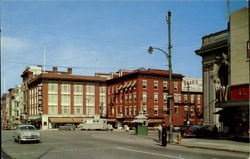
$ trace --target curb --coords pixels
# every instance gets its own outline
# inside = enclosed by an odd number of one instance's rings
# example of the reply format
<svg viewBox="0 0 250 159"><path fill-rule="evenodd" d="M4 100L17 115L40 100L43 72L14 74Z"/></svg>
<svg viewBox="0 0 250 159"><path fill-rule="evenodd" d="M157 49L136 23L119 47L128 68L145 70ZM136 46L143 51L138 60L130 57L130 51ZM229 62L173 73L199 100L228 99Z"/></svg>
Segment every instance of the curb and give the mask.
<svg viewBox="0 0 250 159"><path fill-rule="evenodd" d="M181 146L189 148L195 148L204 149L211 150L222 151L231 152L244 153L249 154L249 152L234 150L226 149L214 148L206 147L198 146L184 145L178 144L174 143L176 144L169 144L172 145L177 146Z"/></svg>

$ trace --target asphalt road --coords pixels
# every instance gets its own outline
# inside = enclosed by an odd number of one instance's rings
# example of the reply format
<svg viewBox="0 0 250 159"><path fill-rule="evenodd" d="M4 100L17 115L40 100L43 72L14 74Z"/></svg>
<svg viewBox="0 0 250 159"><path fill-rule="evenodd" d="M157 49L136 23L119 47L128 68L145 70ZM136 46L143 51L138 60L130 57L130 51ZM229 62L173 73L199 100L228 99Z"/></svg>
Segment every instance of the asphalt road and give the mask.
<svg viewBox="0 0 250 159"><path fill-rule="evenodd" d="M5 155L4 159L164 159L179 159L183 158L188 159L235 159L240 158L244 159L248 158L248 154L218 151L183 147L172 145L168 145L167 147L163 147L156 141L122 132L92 131L41 131L42 139L41 143L30 143L20 144L13 141L12 137L13 131L2 131L2 150Z"/></svg>

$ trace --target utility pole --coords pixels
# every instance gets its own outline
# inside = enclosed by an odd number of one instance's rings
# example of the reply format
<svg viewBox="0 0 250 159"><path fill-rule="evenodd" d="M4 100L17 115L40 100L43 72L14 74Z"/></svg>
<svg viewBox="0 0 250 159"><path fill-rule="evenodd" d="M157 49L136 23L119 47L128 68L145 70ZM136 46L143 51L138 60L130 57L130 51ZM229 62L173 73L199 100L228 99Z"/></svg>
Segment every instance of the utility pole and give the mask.
<svg viewBox="0 0 250 159"><path fill-rule="evenodd" d="M173 143L173 139L172 124L172 97L173 97L172 94L172 70L171 53L171 47L172 49L171 40L171 11L168 11L168 15L166 19L168 23L168 34L169 44L168 48L169 52L169 59L168 57L169 61L169 92L170 98L168 98L169 102L170 111L169 124L169 142L172 143Z"/></svg>
<svg viewBox="0 0 250 159"><path fill-rule="evenodd" d="M190 124L189 119L189 112L190 114L189 109L189 88L190 90L189 82L187 82L188 88L187 86L188 90L188 101L187 99L188 107L188 111L187 122L188 126Z"/></svg>

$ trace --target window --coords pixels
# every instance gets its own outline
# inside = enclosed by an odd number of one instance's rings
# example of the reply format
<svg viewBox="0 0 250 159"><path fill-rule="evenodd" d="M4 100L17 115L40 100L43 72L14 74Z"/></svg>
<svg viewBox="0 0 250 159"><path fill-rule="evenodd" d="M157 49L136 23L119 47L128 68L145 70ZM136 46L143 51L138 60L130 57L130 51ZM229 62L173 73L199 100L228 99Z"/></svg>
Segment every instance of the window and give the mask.
<svg viewBox="0 0 250 159"><path fill-rule="evenodd" d="M133 106L129 106L129 116L131 116L133 112L132 107Z"/></svg>
<svg viewBox="0 0 250 159"><path fill-rule="evenodd" d="M128 103L128 96L129 95L125 94L125 103Z"/></svg>
<svg viewBox="0 0 250 159"><path fill-rule="evenodd" d="M184 103L187 103L188 101L188 95L186 93L184 96Z"/></svg>
<svg viewBox="0 0 250 159"><path fill-rule="evenodd" d="M174 90L177 91L178 91L178 82L174 82Z"/></svg>
<svg viewBox="0 0 250 159"><path fill-rule="evenodd" d="M99 90L100 88L100 93L103 94L107 93L106 92L106 87L100 87Z"/></svg>
<svg viewBox="0 0 250 159"><path fill-rule="evenodd" d="M138 107L134 106L134 114L132 115L137 115L137 112L136 114L137 110L137 108Z"/></svg>
<svg viewBox="0 0 250 159"><path fill-rule="evenodd" d="M134 102L138 101L137 100L136 92L134 92Z"/></svg>
<svg viewBox="0 0 250 159"><path fill-rule="evenodd" d="M198 104L197 109L197 114L200 114L201 112L201 108Z"/></svg>
<svg viewBox="0 0 250 159"><path fill-rule="evenodd" d="M122 101L123 96L124 95L120 94L120 103L124 102L123 101L123 99Z"/></svg>
<svg viewBox="0 0 250 159"><path fill-rule="evenodd" d="M112 94L114 94L114 87L112 87Z"/></svg>
<svg viewBox="0 0 250 159"><path fill-rule="evenodd" d="M82 85L74 85L74 94L82 94L83 90L83 89Z"/></svg>
<svg viewBox="0 0 250 159"><path fill-rule="evenodd" d="M166 81L164 81L163 84L163 90L167 90L167 86L168 82Z"/></svg>
<svg viewBox="0 0 250 159"><path fill-rule="evenodd" d="M175 94L174 97L174 102L177 103L181 103L181 94Z"/></svg>
<svg viewBox="0 0 250 159"><path fill-rule="evenodd" d="M188 106L184 106L184 113L187 117L188 113Z"/></svg>
<svg viewBox="0 0 250 159"><path fill-rule="evenodd" d="M147 102L147 92L143 92L143 102Z"/></svg>
<svg viewBox="0 0 250 159"><path fill-rule="evenodd" d="M132 103L132 93L130 93L129 96L129 103Z"/></svg>
<svg viewBox="0 0 250 159"><path fill-rule="evenodd" d="M143 89L146 89L147 87L147 81L145 80L143 80Z"/></svg>
<svg viewBox="0 0 250 159"><path fill-rule="evenodd" d="M154 89L157 90L158 88L158 81L154 81Z"/></svg>
<svg viewBox="0 0 250 159"><path fill-rule="evenodd" d="M163 102L166 103L167 102L167 98L168 94L166 93L164 93L163 96Z"/></svg>
<svg viewBox="0 0 250 159"><path fill-rule="evenodd" d="M154 102L158 102L158 93L154 93Z"/></svg>
<svg viewBox="0 0 250 159"><path fill-rule="evenodd" d="M154 106L154 115L158 115L158 106Z"/></svg>
<svg viewBox="0 0 250 159"><path fill-rule="evenodd" d="M200 95L198 95L197 98L197 104L200 104Z"/></svg>
<svg viewBox="0 0 250 159"><path fill-rule="evenodd" d="M61 84L61 92L64 93L70 93L70 84Z"/></svg>
<svg viewBox="0 0 250 159"><path fill-rule="evenodd" d="M178 106L174 106L174 112L175 116L178 116Z"/></svg>
<svg viewBox="0 0 250 159"><path fill-rule="evenodd" d="M108 89L108 94L110 94L110 86Z"/></svg>
<svg viewBox="0 0 250 159"><path fill-rule="evenodd" d="M48 85L48 114L58 114L58 84L50 83Z"/></svg>
<svg viewBox="0 0 250 159"><path fill-rule="evenodd" d="M125 114L127 117L128 113L128 106L125 106Z"/></svg>
<svg viewBox="0 0 250 159"><path fill-rule="evenodd" d="M70 114L71 110L70 112L70 94L61 94L61 108L62 112L61 110L62 114Z"/></svg>
<svg viewBox="0 0 250 159"><path fill-rule="evenodd" d="M147 115L147 105L143 105L143 114L146 115Z"/></svg>
<svg viewBox="0 0 250 159"><path fill-rule="evenodd" d="M191 115L194 115L194 106L191 106Z"/></svg>
<svg viewBox="0 0 250 159"><path fill-rule="evenodd" d="M86 93L90 93L89 94L91 93L92 95L95 91L94 92L95 86L94 85L87 85L86 88Z"/></svg>
<svg viewBox="0 0 250 159"><path fill-rule="evenodd" d="M194 95L192 93L191 98L191 103L194 103Z"/></svg>
<svg viewBox="0 0 250 159"><path fill-rule="evenodd" d="M167 106L164 106L163 109L163 115L167 115L168 111L167 113Z"/></svg>
<svg viewBox="0 0 250 159"><path fill-rule="evenodd" d="M120 113L123 113L123 106L121 104L120 109Z"/></svg>

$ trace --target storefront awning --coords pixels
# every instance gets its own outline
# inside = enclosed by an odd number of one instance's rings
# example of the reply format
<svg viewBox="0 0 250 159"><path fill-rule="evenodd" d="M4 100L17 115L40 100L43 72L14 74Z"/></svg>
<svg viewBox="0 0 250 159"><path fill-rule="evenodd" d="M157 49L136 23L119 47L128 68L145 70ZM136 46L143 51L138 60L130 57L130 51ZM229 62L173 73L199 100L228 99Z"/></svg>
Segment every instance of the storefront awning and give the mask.
<svg viewBox="0 0 250 159"><path fill-rule="evenodd" d="M108 122L117 122L117 120L115 119L107 119Z"/></svg>
<svg viewBox="0 0 250 159"><path fill-rule="evenodd" d="M73 118L51 118L49 119L51 123L73 123L75 122L71 119Z"/></svg>
<svg viewBox="0 0 250 159"><path fill-rule="evenodd" d="M82 122L84 118L72 118L74 123L82 123Z"/></svg>
<svg viewBox="0 0 250 159"><path fill-rule="evenodd" d="M22 123L18 120L15 120L11 123L14 124L19 124Z"/></svg>
<svg viewBox="0 0 250 159"><path fill-rule="evenodd" d="M148 119L148 122L151 123L160 123L164 121L161 119Z"/></svg>
<svg viewBox="0 0 250 159"><path fill-rule="evenodd" d="M232 101L224 102L216 103L215 106L217 108L223 108L236 107L243 106L248 107L249 105L249 100L235 100L237 101Z"/></svg>

